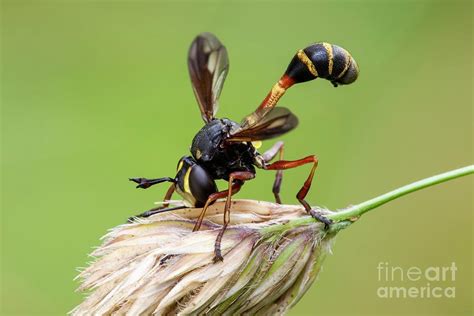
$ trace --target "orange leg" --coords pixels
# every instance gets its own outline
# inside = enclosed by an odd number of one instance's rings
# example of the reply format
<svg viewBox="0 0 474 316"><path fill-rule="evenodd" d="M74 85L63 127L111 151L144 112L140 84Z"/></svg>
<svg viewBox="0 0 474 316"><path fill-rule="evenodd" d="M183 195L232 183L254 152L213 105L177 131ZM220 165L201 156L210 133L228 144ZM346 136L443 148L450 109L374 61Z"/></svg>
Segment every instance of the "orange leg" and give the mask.
<svg viewBox="0 0 474 316"><path fill-rule="evenodd" d="M269 162L270 161L279 153L279 159L281 160L283 159L284 149L284 143L280 141L280 142L275 143L271 148L264 153L263 152L262 157L265 162ZM276 173L272 191L275 197L276 203L281 204L280 191L282 180L283 171L281 170L277 170Z"/></svg>
<svg viewBox="0 0 474 316"><path fill-rule="evenodd" d="M280 160L273 163L265 166L264 169L269 170L282 170L299 167L306 164L313 163L313 165L309 175L301 188L298 192L296 196L298 200L304 207L307 212L312 216L325 224L326 226L331 224L332 222L312 209L308 202L305 199L306 196L311 186L315 171L318 165L318 160L316 156L312 155L299 160L291 161Z"/></svg>
<svg viewBox="0 0 474 316"><path fill-rule="evenodd" d="M172 183L170 187L168 189L163 200L164 201L169 201L174 193L176 188L175 183ZM161 205L163 208L167 208L169 205L169 203L165 203Z"/></svg>
<svg viewBox="0 0 474 316"><path fill-rule="evenodd" d="M199 230L202 224L203 219L207 210L209 206L215 202L218 199L228 196L228 190L223 190L225 191L221 191L211 194L208 198L205 204L195 225L193 229L193 232ZM237 183L236 184L232 184L231 191L232 191L232 195L238 193L241 187L241 184Z"/></svg>
<svg viewBox="0 0 474 316"><path fill-rule="evenodd" d="M230 174L229 179L229 183L227 197L224 212L224 221L223 226L216 239L214 252L215 252L214 262L223 261L223 258L221 252L221 244L224 233L230 221L230 214L231 196L236 193L233 189L234 185L238 185L239 191L242 184L243 186L244 181L252 179L256 176L254 173L246 171L238 171Z"/></svg>

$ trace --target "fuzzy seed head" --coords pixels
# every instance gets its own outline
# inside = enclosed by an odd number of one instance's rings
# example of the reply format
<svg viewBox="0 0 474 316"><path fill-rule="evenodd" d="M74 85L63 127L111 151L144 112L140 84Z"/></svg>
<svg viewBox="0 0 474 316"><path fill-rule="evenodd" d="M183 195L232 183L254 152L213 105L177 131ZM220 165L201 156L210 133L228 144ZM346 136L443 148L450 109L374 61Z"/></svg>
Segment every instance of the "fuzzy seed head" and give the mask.
<svg viewBox="0 0 474 316"><path fill-rule="evenodd" d="M157 214L147 218L137 218L133 222L115 227L105 236L102 245L90 254L96 260L80 273L81 284L78 290L89 294L84 301L71 311L71 315L123 315L140 315L199 314L220 315L249 314L282 315L298 301L317 277L323 259L329 251L334 235L324 229L324 225L316 221L302 226L286 226L291 220L308 216L302 207L249 200L235 200L232 205L230 224L224 235L221 246L224 262L213 263L214 243L222 224L224 203L220 200L209 208L200 231L191 232L201 209L189 208L167 213Z"/></svg>

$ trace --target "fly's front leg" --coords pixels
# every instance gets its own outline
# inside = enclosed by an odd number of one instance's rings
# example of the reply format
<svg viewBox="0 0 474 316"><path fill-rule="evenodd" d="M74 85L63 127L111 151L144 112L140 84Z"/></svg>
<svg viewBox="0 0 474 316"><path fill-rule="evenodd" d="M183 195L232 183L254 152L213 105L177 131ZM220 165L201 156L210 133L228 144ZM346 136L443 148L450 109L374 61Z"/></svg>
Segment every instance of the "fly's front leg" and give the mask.
<svg viewBox="0 0 474 316"><path fill-rule="evenodd" d="M264 162L266 163L270 162L279 152L279 160L283 159L284 148L284 144L282 141L278 141L280 142L275 143L272 147L261 155ZM280 196L280 191L282 180L283 170L277 170L276 173L272 191L274 195L277 204L282 204Z"/></svg>
<svg viewBox="0 0 474 316"><path fill-rule="evenodd" d="M137 217L144 218L149 217L156 214L161 213L177 210L186 208L186 206L178 206L174 207L168 208L159 207L151 209L140 214L135 216L129 217L127 221L129 223L133 222L135 218L139 218Z"/></svg>
<svg viewBox="0 0 474 316"><path fill-rule="evenodd" d="M230 221L230 216L231 196L235 193L233 189L234 185L237 185L238 189L243 185L245 181L252 179L256 176L254 173L246 171L238 171L230 174L229 178L229 182L224 212L224 217L223 226L216 239L214 254L215 252L214 262L223 261L223 257L221 251L221 244L223 236L228 225Z"/></svg>
<svg viewBox="0 0 474 316"><path fill-rule="evenodd" d="M321 214L317 211L312 209L308 202L305 199L306 196L311 186L315 171L318 165L318 160L316 156L312 155L306 157L302 159L291 161L280 160L268 165L264 166L264 169L269 170L282 170L286 169L295 168L303 165L312 163L313 165L309 175L301 188L298 192L296 196L299 202L303 205L305 209L311 216L320 221L324 223L326 227L333 222L329 219L328 219Z"/></svg>
<svg viewBox="0 0 474 316"><path fill-rule="evenodd" d="M131 222L134 218L139 217L148 217L155 214L180 209L186 207L182 206L169 208L169 203L163 203L162 205L151 209L135 216L129 218L127 222ZM174 183L168 188L168 189L163 200L165 202L170 200L174 192L176 187Z"/></svg>
<svg viewBox="0 0 474 316"><path fill-rule="evenodd" d="M199 230L202 224L203 219L209 206L215 202L218 199L228 196L228 190L224 190L212 194L209 196L199 216L193 229L193 232ZM232 184L232 189L231 187L232 195L238 193L241 187L241 183L234 183L236 184Z"/></svg>
<svg viewBox="0 0 474 316"><path fill-rule="evenodd" d="M158 184L164 182L173 182L174 184L175 180L172 178L168 177L166 177L162 178L151 179L143 178L129 178L129 180L138 184L136 187L137 188L147 189L148 188L156 184Z"/></svg>

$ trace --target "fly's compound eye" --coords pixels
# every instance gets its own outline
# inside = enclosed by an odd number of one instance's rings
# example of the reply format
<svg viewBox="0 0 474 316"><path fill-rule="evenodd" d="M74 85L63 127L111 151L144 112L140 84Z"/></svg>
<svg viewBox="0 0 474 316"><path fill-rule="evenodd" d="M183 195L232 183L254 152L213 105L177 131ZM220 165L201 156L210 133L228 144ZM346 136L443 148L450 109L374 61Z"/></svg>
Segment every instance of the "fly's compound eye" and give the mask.
<svg viewBox="0 0 474 316"><path fill-rule="evenodd" d="M210 174L206 170L197 164L192 166L190 170L187 173L185 180L185 186L190 192L194 198L197 202L197 205L204 205L210 195L217 192L217 187L214 180Z"/></svg>

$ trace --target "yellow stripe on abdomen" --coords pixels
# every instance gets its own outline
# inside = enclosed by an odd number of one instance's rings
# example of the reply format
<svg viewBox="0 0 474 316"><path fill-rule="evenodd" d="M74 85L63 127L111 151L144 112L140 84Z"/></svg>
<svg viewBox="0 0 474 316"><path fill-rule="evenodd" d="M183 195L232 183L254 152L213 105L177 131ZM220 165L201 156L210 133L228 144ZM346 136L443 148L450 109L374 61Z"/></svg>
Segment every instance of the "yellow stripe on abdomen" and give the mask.
<svg viewBox="0 0 474 316"><path fill-rule="evenodd" d="M328 43L322 43L326 51L328 58L328 74L331 75L333 70L333 52L332 45Z"/></svg>
<svg viewBox="0 0 474 316"><path fill-rule="evenodd" d="M305 64L308 69L313 76L317 77L318 75L316 68L313 63L306 54L303 50L299 50L297 54L297 56L301 62Z"/></svg>

